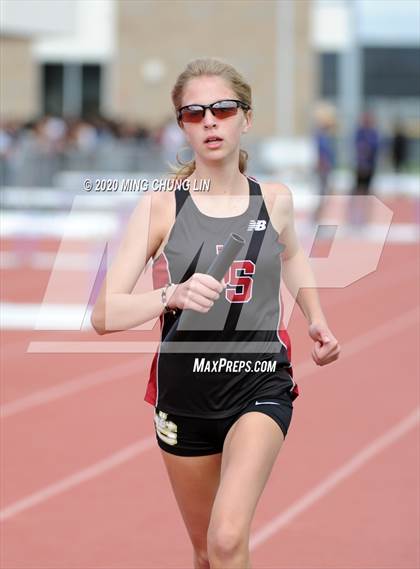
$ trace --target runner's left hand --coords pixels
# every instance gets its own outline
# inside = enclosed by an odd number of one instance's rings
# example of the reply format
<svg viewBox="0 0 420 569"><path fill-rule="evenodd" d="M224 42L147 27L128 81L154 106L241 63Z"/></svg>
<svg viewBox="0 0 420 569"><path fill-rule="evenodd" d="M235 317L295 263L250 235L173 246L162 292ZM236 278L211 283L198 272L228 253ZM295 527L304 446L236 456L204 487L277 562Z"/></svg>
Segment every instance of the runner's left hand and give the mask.
<svg viewBox="0 0 420 569"><path fill-rule="evenodd" d="M320 366L328 364L338 359L340 352L340 347L337 340L332 333L325 322L314 322L309 327L308 333L314 342L314 346L312 352L312 357L315 363Z"/></svg>

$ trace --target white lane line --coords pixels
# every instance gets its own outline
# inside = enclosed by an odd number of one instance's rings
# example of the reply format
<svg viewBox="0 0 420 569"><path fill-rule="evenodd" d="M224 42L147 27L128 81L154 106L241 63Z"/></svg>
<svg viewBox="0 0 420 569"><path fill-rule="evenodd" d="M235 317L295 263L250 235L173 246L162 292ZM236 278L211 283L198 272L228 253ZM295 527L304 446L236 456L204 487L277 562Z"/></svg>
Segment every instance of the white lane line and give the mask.
<svg viewBox="0 0 420 569"><path fill-rule="evenodd" d="M64 253L37 251L26 251L22 248L20 253L11 251L2 251L0 255L0 269L7 269L26 268L34 270L47 270L56 269L74 271L87 271L94 268L94 256L86 253ZM32 246L36 247L36 243Z"/></svg>
<svg viewBox="0 0 420 569"><path fill-rule="evenodd" d="M145 341L141 340L133 341L107 341L105 342L92 340L72 341L31 341L27 350L28 353L43 353L47 354L56 353L74 353L78 354L83 353L88 353L92 354L97 353L144 353L153 354L157 351L160 341L157 339L153 341ZM198 343L194 343L194 346L197 347ZM152 330L152 326L148 331Z"/></svg>
<svg viewBox="0 0 420 569"><path fill-rule="evenodd" d="M274 518L251 536L250 543L250 549L253 550L269 539L298 516L324 497L341 482L350 476L378 454L389 446L396 442L412 429L416 427L420 419L420 406L397 424L382 435L374 440L354 456L340 468L334 471L322 482L316 486L293 504L283 512Z"/></svg>
<svg viewBox="0 0 420 569"><path fill-rule="evenodd" d="M3 418L9 417L18 413L62 398L90 388L97 385L124 378L132 374L141 372L141 367L138 360L123 363L84 374L77 378L49 388L35 392L25 397L6 403L0 407L0 417Z"/></svg>
<svg viewBox="0 0 420 569"><path fill-rule="evenodd" d="M26 330L58 330L62 331L73 330L88 330L92 331L92 326L88 317L89 307L85 304L34 303L24 303L4 302L0 304L0 328L3 330L15 330L19 331Z"/></svg>
<svg viewBox="0 0 420 569"><path fill-rule="evenodd" d="M0 511L0 521L4 521L55 496L63 493L70 489L96 477L134 458L140 454L155 447L156 441L155 436L150 436L124 448L104 459L61 480L49 485L42 489L14 503Z"/></svg>

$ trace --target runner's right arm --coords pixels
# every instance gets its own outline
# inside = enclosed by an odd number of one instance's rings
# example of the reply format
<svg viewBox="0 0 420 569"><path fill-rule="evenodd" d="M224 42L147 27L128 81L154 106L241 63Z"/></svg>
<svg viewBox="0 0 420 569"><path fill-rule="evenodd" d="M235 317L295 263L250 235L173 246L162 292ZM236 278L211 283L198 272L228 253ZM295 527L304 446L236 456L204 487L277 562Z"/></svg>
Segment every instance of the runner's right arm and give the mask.
<svg viewBox="0 0 420 569"><path fill-rule="evenodd" d="M98 335L133 328L160 315L163 309L161 298L162 289L158 289L142 294L131 294L149 259L153 257L162 242L165 232L164 222L167 217L163 209L165 204L161 194L146 194L141 196L130 218L121 243L115 257L105 277L91 315L91 322ZM173 291L168 291L168 298Z"/></svg>
<svg viewBox="0 0 420 569"><path fill-rule="evenodd" d="M170 199L174 208L173 196L163 193L155 193L142 196L131 216L121 243L114 260L106 275L91 315L91 324L99 335L133 328L158 317L164 311L161 297L163 288L140 294L133 294L132 292L149 259L154 256L161 246L169 230L170 224ZM213 306L224 286L210 276L196 273L184 283L169 287L167 294L169 308L191 309L205 313Z"/></svg>

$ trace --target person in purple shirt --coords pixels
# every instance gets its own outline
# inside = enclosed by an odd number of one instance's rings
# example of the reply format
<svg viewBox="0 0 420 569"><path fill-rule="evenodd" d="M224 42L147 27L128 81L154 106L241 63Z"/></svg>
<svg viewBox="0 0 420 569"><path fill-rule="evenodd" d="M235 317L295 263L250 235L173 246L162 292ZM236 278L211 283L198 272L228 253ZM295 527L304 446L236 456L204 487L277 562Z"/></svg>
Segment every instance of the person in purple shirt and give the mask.
<svg viewBox="0 0 420 569"><path fill-rule="evenodd" d="M314 222L317 223L321 218L325 203L325 196L328 190L330 174L334 167L336 162L335 155L333 135L334 123L331 118L324 117L322 120L318 120L318 125L315 131L314 135L317 152L317 159L316 170L318 178L319 202L314 214Z"/></svg>
<svg viewBox="0 0 420 569"><path fill-rule="evenodd" d="M359 126L356 131L355 138L356 162L356 183L353 190L353 195L368 195L370 192L372 179L375 172L379 147L379 135L374 123L374 119L372 115L366 112L362 116Z"/></svg>
<svg viewBox="0 0 420 569"><path fill-rule="evenodd" d="M362 116L354 137L355 151L355 181L351 192L352 196L349 205L349 210L348 214L350 223L355 226L360 226L368 222L371 217L371 200L364 199L371 194L372 181L376 168L379 150L379 136L375 125L373 116L366 111Z"/></svg>

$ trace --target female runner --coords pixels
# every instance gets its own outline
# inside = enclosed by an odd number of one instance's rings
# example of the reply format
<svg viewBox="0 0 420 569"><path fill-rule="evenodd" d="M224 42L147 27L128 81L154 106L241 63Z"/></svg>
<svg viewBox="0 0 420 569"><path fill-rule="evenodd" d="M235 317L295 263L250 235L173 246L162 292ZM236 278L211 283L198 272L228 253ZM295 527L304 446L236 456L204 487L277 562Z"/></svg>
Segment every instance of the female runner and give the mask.
<svg viewBox="0 0 420 569"><path fill-rule="evenodd" d="M325 365L339 358L339 346L328 326L321 308L309 264L297 240L294 228L292 196L288 188L278 183L260 184L245 175L247 153L240 149L241 136L249 130L252 122L251 89L240 74L229 64L215 59L200 59L191 61L177 80L171 94L178 123L193 150L194 159L177 170L176 180L183 180L185 189L148 193L140 200L131 217L122 244L108 273L92 314L92 324L99 334L135 327L159 316L162 327L162 341L153 361L145 399L155 407L154 417L156 436L176 499L192 543L194 569L243 569L251 567L249 548L250 527L257 504L288 430L298 387L292 376L289 338L282 326L279 293L281 271L286 284L309 323L309 334L314 342L312 357L317 365ZM221 282L204 273L231 233L240 234L245 243ZM131 294L138 278L148 261L153 256L154 291L141 294ZM181 325L184 312L196 318L189 328ZM210 180L209 192L192 191L204 180Z"/></svg>

